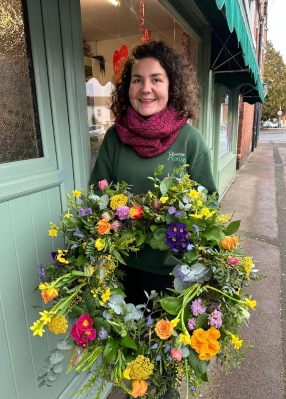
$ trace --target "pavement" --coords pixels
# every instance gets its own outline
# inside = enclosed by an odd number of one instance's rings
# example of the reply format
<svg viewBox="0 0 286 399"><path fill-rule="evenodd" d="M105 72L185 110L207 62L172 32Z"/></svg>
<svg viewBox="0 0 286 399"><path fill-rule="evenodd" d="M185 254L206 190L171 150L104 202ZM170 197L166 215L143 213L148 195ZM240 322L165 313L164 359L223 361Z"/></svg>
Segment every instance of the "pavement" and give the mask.
<svg viewBox="0 0 286 399"><path fill-rule="evenodd" d="M247 325L241 328L242 338L254 347L245 353L245 359L240 369L234 369L227 375L220 366L212 362L208 371L211 382L203 388L202 398L207 399L286 399L285 377L286 355L286 206L286 136L285 129L279 133L275 129L280 138L275 139L268 129L266 133L261 131L257 147L249 156L246 161L237 172L233 181L221 201L221 213L231 213L235 212L233 220L241 220L239 235L243 240L242 245L244 252L253 257L254 262L260 274L268 277L264 280L250 283L249 291L257 302L256 310L251 310L251 316ZM119 390L113 389L107 399L120 399L127 398ZM185 399L184 385L182 386L181 399ZM285 134L284 141L280 137ZM265 135L271 135L267 139Z"/></svg>

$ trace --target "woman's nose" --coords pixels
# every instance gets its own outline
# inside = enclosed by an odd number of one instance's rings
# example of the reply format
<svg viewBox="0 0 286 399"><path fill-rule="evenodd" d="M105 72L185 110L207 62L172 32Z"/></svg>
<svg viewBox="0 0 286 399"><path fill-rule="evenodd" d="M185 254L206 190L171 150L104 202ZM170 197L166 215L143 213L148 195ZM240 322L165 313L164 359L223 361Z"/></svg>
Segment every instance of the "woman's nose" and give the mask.
<svg viewBox="0 0 286 399"><path fill-rule="evenodd" d="M152 88L151 87L151 83L147 80L145 81L143 81L142 85L141 90L143 93L147 92L151 92Z"/></svg>

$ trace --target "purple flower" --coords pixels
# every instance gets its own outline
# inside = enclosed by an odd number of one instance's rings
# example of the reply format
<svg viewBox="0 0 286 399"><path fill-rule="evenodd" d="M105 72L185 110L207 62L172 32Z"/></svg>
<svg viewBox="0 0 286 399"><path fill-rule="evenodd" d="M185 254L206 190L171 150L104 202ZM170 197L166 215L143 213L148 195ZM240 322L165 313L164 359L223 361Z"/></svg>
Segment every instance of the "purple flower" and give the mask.
<svg viewBox="0 0 286 399"><path fill-rule="evenodd" d="M160 356L162 355L157 355L156 359L154 360L156 361L160 361L162 357Z"/></svg>
<svg viewBox="0 0 286 399"><path fill-rule="evenodd" d="M191 386L190 389L190 391L195 392L193 391L197 391L196 390L194 386Z"/></svg>
<svg viewBox="0 0 286 399"><path fill-rule="evenodd" d="M189 243L189 237L187 229L185 224L176 222L172 222L166 231L166 241L170 248L173 252L187 252L187 247Z"/></svg>
<svg viewBox="0 0 286 399"><path fill-rule="evenodd" d="M114 221L112 224L112 229L114 230L118 229L121 225L122 224L118 221Z"/></svg>
<svg viewBox="0 0 286 399"><path fill-rule="evenodd" d="M107 331L102 328L101 329L98 334L99 338L101 339L105 339L107 336Z"/></svg>
<svg viewBox="0 0 286 399"><path fill-rule="evenodd" d="M166 360L168 361L172 361L173 360L171 356L169 355Z"/></svg>
<svg viewBox="0 0 286 399"><path fill-rule="evenodd" d="M222 324L222 318L221 320L222 314L222 313L216 309L208 316L209 323L211 327L212 326L216 328L220 328Z"/></svg>
<svg viewBox="0 0 286 399"><path fill-rule="evenodd" d="M191 309L194 316L198 316L206 311L206 308L203 308L201 305L201 299L196 299L198 300L194 300L191 305Z"/></svg>
<svg viewBox="0 0 286 399"><path fill-rule="evenodd" d="M195 318L191 318L190 320L189 318L187 325L188 323L188 327L190 331L194 330L196 327L196 320Z"/></svg>
<svg viewBox="0 0 286 399"><path fill-rule="evenodd" d="M149 326L152 322L152 317L149 315L147 319L146 327L147 326Z"/></svg>
<svg viewBox="0 0 286 399"><path fill-rule="evenodd" d="M124 220L129 218L130 216L130 211L128 207L126 206L119 206L116 211L116 214L120 220Z"/></svg>
<svg viewBox="0 0 286 399"><path fill-rule="evenodd" d="M38 269L38 275L41 282L43 281L43 280L46 276L46 274L43 268L43 264L42 263L38 263L37 267Z"/></svg>
<svg viewBox="0 0 286 399"><path fill-rule="evenodd" d="M92 209L90 208L86 208L86 213L87 215L91 215L92 213Z"/></svg>
<svg viewBox="0 0 286 399"><path fill-rule="evenodd" d="M158 348L158 344L156 342L151 348L151 349L156 350Z"/></svg>
<svg viewBox="0 0 286 399"><path fill-rule="evenodd" d="M85 214L85 209L84 208L80 208L78 212L80 214L78 215L82 217L85 216L86 212Z"/></svg>
<svg viewBox="0 0 286 399"><path fill-rule="evenodd" d="M168 209L168 213L171 215L176 213L176 208L174 206L170 206Z"/></svg>
<svg viewBox="0 0 286 399"><path fill-rule="evenodd" d="M176 218L180 218L182 216L182 212L180 211L176 211L175 216Z"/></svg>
<svg viewBox="0 0 286 399"><path fill-rule="evenodd" d="M170 350L171 346L168 344L167 344L164 350L164 353L166 353Z"/></svg>

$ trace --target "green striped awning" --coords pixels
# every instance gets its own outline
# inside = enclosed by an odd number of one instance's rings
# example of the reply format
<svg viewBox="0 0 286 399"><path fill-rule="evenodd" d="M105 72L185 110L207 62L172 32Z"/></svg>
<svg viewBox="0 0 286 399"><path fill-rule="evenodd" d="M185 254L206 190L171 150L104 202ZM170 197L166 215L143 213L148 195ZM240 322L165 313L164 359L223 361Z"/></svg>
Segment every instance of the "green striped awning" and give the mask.
<svg viewBox="0 0 286 399"><path fill-rule="evenodd" d="M261 80L259 66L257 60L253 39L241 0L195 0L196 4L203 14L208 22L212 30L211 57L211 68L215 74L215 82L226 86L231 89L239 89L244 101L251 103L260 102L264 102L263 86Z"/></svg>

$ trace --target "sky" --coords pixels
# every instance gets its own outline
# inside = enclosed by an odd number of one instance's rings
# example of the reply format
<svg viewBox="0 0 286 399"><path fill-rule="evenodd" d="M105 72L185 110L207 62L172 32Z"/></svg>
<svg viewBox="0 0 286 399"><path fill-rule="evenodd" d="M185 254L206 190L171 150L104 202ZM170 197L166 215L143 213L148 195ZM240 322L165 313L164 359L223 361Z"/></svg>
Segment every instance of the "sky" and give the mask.
<svg viewBox="0 0 286 399"><path fill-rule="evenodd" d="M283 58L285 65L286 63L286 0L268 0L268 18L267 29L268 27L267 35L267 39L272 41L274 46L275 50L280 52Z"/></svg>

